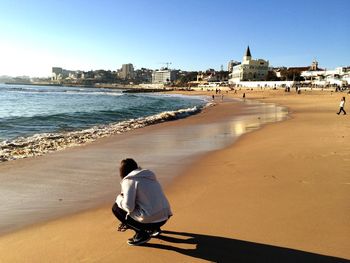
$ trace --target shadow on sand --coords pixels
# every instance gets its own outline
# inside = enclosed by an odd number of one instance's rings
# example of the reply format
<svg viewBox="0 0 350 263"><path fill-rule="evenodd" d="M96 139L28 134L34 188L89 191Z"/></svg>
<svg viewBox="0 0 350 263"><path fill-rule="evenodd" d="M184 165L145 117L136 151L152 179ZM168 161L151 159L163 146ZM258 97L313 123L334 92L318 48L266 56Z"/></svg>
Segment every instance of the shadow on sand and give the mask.
<svg viewBox="0 0 350 263"><path fill-rule="evenodd" d="M158 238L168 243L166 244L160 244L148 243L143 246L174 251L189 256L213 262L240 262L249 263L254 262L283 263L287 263L291 262L296 263L335 263L350 262L349 260L302 251L286 248L250 242L215 236L204 235L189 233L169 231L163 231L162 234ZM191 244L195 246L195 249L185 249L177 247L181 244Z"/></svg>

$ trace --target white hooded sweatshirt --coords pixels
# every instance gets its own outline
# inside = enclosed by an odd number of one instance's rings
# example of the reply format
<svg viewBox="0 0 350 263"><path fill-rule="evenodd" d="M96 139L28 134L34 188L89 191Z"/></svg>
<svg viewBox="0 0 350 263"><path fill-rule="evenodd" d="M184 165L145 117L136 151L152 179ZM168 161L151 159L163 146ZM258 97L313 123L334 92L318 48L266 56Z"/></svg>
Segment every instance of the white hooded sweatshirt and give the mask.
<svg viewBox="0 0 350 263"><path fill-rule="evenodd" d="M116 202L119 207L128 213L127 215L139 222L144 223L154 223L167 220L172 214L169 203L163 192L161 186L157 180L155 174L149 170L143 169L136 169L123 178L121 182L121 194L116 197Z"/></svg>

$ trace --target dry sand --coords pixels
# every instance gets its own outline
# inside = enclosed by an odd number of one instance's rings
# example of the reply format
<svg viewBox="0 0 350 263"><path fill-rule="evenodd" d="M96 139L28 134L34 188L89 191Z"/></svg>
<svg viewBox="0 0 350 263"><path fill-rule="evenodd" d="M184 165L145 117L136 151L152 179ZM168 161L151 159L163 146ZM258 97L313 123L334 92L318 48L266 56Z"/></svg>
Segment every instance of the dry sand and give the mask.
<svg viewBox="0 0 350 263"><path fill-rule="evenodd" d="M245 135L230 147L210 153L198 159L170 185L166 189L175 216L164 226L165 232L159 239L153 239L144 247L129 247L125 241L132 235L131 231L120 233L116 231L117 222L112 216L109 205L98 209L40 224L0 237L0 262L201 262L205 261L214 262L347 262L350 258L350 122L349 115L335 115L342 94L326 92L304 92L298 95L281 91L245 91L247 99L255 99L286 105L291 110L291 118L283 122L267 125L257 131ZM227 110L219 105L197 116L196 118L216 118L222 114L227 114ZM241 98L243 91L228 95Z"/></svg>

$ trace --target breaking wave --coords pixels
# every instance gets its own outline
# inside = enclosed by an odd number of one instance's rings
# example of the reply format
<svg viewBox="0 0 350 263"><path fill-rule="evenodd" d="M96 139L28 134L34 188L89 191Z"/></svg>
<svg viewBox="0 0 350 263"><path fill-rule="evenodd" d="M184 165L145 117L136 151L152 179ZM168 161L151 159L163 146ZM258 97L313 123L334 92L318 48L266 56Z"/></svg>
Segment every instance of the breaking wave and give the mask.
<svg viewBox="0 0 350 263"><path fill-rule="evenodd" d="M2 162L24 158L43 155L43 154L63 149L74 146L82 145L110 135L118 134L167 121L175 120L187 117L199 113L203 107L199 107L195 106L195 107L173 111L166 111L155 115L128 120L104 125L100 125L78 131L51 133L42 133L27 137L22 137L12 140L4 141L0 143L0 162ZM205 107L211 105L209 102Z"/></svg>

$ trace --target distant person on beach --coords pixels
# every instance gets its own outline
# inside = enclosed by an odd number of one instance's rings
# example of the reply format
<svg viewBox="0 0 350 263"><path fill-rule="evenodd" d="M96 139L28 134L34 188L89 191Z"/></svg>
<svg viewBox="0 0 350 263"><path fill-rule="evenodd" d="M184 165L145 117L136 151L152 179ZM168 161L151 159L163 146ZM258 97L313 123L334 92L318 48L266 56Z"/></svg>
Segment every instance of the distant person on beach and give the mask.
<svg viewBox="0 0 350 263"><path fill-rule="evenodd" d="M339 105L340 108L338 114L337 112L338 116L342 111L345 116L346 113L344 109L345 103L345 97L342 97L342 98Z"/></svg>
<svg viewBox="0 0 350 263"><path fill-rule="evenodd" d="M243 99L245 99L245 95L246 96L244 92L243 94Z"/></svg>
<svg viewBox="0 0 350 263"><path fill-rule="evenodd" d="M213 96L212 94L212 100L216 99L215 98L214 94Z"/></svg>
<svg viewBox="0 0 350 263"><path fill-rule="evenodd" d="M160 227L165 224L172 214L169 203L163 191L161 186L157 180L155 175L152 171L145 169L141 169L133 159L128 158L121 161L120 169L121 185L121 192L117 197L115 203L112 208L113 213L121 222L118 231L124 231L128 229L133 229L136 233L132 238L128 239L127 243L134 246L143 244L149 241L151 237L155 237L160 235L161 231Z"/></svg>

